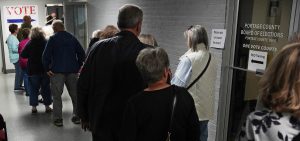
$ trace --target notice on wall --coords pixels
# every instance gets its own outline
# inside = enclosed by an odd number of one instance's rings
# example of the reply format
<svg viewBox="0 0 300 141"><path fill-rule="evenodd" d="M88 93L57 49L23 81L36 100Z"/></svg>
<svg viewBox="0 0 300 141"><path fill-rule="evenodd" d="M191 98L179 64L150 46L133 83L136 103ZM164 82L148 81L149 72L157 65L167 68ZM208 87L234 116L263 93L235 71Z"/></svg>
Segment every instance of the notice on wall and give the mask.
<svg viewBox="0 0 300 141"><path fill-rule="evenodd" d="M267 57L268 53L267 52L257 51L251 50L249 51L248 66L248 70L256 71L259 70L264 70L266 69L267 61Z"/></svg>
<svg viewBox="0 0 300 141"><path fill-rule="evenodd" d="M30 16L32 20L31 24L32 24L33 28L34 26L38 26L39 21L38 16L38 6L36 5L16 5L12 6L3 6L2 9L1 16L2 20L2 24L3 34L2 32L3 38L4 43L10 34L9 29L9 25L12 24L17 24L20 29L22 22L23 24L23 17L26 15ZM5 57L5 61L6 69L14 69L14 67L12 63L10 63L9 58L8 49L7 44L4 44L4 53L2 53Z"/></svg>
<svg viewBox="0 0 300 141"><path fill-rule="evenodd" d="M210 47L214 48L223 49L224 47L226 35L226 30L224 29L213 29L212 31L212 35L211 40Z"/></svg>

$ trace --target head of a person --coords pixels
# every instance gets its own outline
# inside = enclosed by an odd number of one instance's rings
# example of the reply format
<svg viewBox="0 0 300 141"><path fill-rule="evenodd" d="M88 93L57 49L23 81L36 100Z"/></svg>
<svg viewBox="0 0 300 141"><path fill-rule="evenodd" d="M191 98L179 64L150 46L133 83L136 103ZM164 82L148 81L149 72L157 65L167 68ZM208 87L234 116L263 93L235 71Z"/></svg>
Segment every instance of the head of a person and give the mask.
<svg viewBox="0 0 300 141"><path fill-rule="evenodd" d="M24 31L22 33L22 37L25 39L29 38L29 35L31 31L31 29L27 28L25 28L21 31Z"/></svg>
<svg viewBox="0 0 300 141"><path fill-rule="evenodd" d="M143 19L143 12L140 7L139 7L135 5L130 4L126 4L119 9L118 20L117 24L119 29L122 30L130 29L134 31L137 36L140 34L141 30L142 23Z"/></svg>
<svg viewBox="0 0 300 141"><path fill-rule="evenodd" d="M159 46L158 45L157 41L156 40L153 35L149 34L140 34L138 37L141 42L148 45L155 47Z"/></svg>
<svg viewBox="0 0 300 141"><path fill-rule="evenodd" d="M100 36L103 31L99 29L94 31L93 30L92 37L93 38L100 38Z"/></svg>
<svg viewBox="0 0 300 141"><path fill-rule="evenodd" d="M52 24L53 31L56 33L57 32L61 31L65 31L65 27L63 22L60 20L54 20Z"/></svg>
<svg viewBox="0 0 300 141"><path fill-rule="evenodd" d="M285 46L273 59L268 67L259 84L260 87L261 99L262 104L268 108L276 112L286 112L291 113L295 116L300 118L300 43L290 44Z"/></svg>
<svg viewBox="0 0 300 141"><path fill-rule="evenodd" d="M140 73L142 76L145 82L149 85L153 84L159 81L162 81L167 83L168 79L169 78L171 73L169 67L169 61L168 56L166 52L163 48L158 47L156 48L146 48L141 51L140 52L136 60L136 64Z"/></svg>
<svg viewBox="0 0 300 141"><path fill-rule="evenodd" d="M34 27L33 29L32 27L29 37L31 40L37 40L35 39L41 40L39 39L44 40L45 40L45 34L43 30L41 29L43 28L38 27Z"/></svg>
<svg viewBox="0 0 300 141"><path fill-rule="evenodd" d="M55 20L57 16L57 14L55 12L53 12L49 15L52 16Z"/></svg>
<svg viewBox="0 0 300 141"><path fill-rule="evenodd" d="M26 14L23 18L23 23L27 24L31 24L31 17L27 15Z"/></svg>
<svg viewBox="0 0 300 141"><path fill-rule="evenodd" d="M107 25L104 29L102 33L100 35L100 39L105 39L110 38L114 36L119 32L118 28L112 25Z"/></svg>
<svg viewBox="0 0 300 141"><path fill-rule="evenodd" d="M187 40L187 46L193 51L197 51L198 49L197 50L197 45L202 43L204 44L206 49L208 49L208 36L206 30L203 26L199 25L193 25L189 27L184 33L184 35Z"/></svg>
<svg viewBox="0 0 300 141"><path fill-rule="evenodd" d="M14 24L10 24L9 26L9 30L11 34L17 34L18 32L18 25Z"/></svg>

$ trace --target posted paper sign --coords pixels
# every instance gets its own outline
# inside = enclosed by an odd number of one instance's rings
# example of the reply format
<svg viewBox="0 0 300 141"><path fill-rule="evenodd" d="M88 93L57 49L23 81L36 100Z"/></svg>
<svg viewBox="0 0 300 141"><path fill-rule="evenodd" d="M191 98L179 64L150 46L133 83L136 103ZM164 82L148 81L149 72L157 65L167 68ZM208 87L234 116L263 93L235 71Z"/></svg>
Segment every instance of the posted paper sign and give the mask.
<svg viewBox="0 0 300 141"><path fill-rule="evenodd" d="M264 70L266 69L267 59L267 54L269 53L265 52L259 51L250 50L249 53L248 66L248 70L256 71L259 70Z"/></svg>
<svg viewBox="0 0 300 141"><path fill-rule="evenodd" d="M2 32L4 44L4 53L5 59L6 69L14 69L14 67L12 63L10 63L9 59L8 48L6 43L5 42L7 38L10 34L9 29L8 29L10 24L17 24L20 29L22 22L23 24L23 18L25 15L29 15L31 17L32 21L31 23L33 27L36 26L38 26L38 6L36 5L14 5L10 6L3 6L2 9L1 16L2 20L2 24L3 34Z"/></svg>
<svg viewBox="0 0 300 141"><path fill-rule="evenodd" d="M215 48L223 49L224 47L225 40L226 36L226 30L224 29L213 29L212 31L212 35L211 40L210 47Z"/></svg>

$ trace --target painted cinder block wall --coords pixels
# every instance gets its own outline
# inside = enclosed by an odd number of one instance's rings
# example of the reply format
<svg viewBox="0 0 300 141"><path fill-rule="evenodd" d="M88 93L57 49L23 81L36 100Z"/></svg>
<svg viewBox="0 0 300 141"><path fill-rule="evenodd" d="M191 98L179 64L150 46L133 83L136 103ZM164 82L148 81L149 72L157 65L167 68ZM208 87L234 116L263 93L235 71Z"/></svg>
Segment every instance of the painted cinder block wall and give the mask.
<svg viewBox="0 0 300 141"><path fill-rule="evenodd" d="M187 49L183 33L189 25L200 24L206 27L210 38L212 29L224 29L226 16L226 0L88 0L88 25L89 37L94 30L102 28L109 24L116 25L117 21L118 8L124 4L129 3L138 5L144 10L144 18L142 30L142 33L145 33L154 35L158 42L159 46L164 48L168 52L171 63L171 68L174 73L178 63L178 59ZM214 141L216 134L217 113L219 97L220 80L222 57L222 50L211 49L211 51L218 61L218 72L215 87L216 87L215 108L215 118L209 124L209 140Z"/></svg>

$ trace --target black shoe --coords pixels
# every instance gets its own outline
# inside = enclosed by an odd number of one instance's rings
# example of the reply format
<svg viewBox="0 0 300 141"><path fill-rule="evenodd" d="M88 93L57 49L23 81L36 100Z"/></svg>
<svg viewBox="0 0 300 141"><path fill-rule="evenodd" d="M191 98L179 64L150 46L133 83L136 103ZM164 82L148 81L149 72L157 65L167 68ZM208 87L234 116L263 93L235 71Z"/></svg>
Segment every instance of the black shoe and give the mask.
<svg viewBox="0 0 300 141"><path fill-rule="evenodd" d="M36 108L32 108L32 114L36 114L38 112Z"/></svg>
<svg viewBox="0 0 300 141"><path fill-rule="evenodd" d="M81 122L80 123L80 118L77 116L73 116L71 120L74 124L80 124Z"/></svg>
<svg viewBox="0 0 300 141"><path fill-rule="evenodd" d="M53 124L58 127L62 127L63 125L63 119L57 119L55 120L54 120Z"/></svg>

